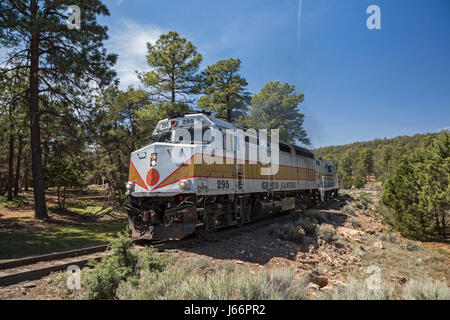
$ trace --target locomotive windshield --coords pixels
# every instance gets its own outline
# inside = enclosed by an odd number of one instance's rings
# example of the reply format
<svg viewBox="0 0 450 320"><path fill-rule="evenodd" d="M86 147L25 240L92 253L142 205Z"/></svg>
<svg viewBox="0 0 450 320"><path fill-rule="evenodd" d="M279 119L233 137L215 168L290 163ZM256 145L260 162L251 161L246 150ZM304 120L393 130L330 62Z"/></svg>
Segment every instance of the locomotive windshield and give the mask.
<svg viewBox="0 0 450 320"><path fill-rule="evenodd" d="M172 132L170 131L166 131L168 132L157 133L159 134L154 134L151 138L151 143L160 142L166 143L170 143L171 142L171 138Z"/></svg>
<svg viewBox="0 0 450 320"><path fill-rule="evenodd" d="M203 127L200 135L198 140L194 132L194 128L186 128L174 130L174 138L172 142L172 130L158 133L154 134L151 138L151 143L161 142L166 143L176 143L195 144L210 143L211 139L211 132L206 130L211 129L208 127ZM184 136L186 133L186 129L189 136Z"/></svg>
<svg viewBox="0 0 450 320"><path fill-rule="evenodd" d="M194 133L194 128L190 127L192 128L186 128L183 130L175 130L175 137L174 142L177 143L197 144L208 143L210 142L210 131L206 131L211 128L207 127L203 127L201 133L198 138ZM182 135L186 133L185 129L188 132L190 137L185 137Z"/></svg>

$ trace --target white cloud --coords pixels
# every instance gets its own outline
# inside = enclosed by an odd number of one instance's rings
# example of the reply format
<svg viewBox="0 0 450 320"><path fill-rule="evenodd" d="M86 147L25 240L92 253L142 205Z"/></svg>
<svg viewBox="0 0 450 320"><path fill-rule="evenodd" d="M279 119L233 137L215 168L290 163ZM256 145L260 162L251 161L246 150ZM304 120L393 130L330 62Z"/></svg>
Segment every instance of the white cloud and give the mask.
<svg viewBox="0 0 450 320"><path fill-rule="evenodd" d="M123 21L115 25L110 28L110 39L106 42L106 46L109 52L118 54L118 59L115 68L118 74L120 81L120 87L124 89L131 85L138 85L139 83L135 70L142 71L149 70L146 60L147 48L146 42L154 43L164 31L158 27L150 25L140 25L130 21Z"/></svg>

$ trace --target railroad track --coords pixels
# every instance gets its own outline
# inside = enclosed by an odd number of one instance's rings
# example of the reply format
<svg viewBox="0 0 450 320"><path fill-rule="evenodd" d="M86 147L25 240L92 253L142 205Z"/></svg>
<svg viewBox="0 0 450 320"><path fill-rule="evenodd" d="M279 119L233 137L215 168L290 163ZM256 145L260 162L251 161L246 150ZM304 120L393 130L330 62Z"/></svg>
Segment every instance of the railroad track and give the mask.
<svg viewBox="0 0 450 320"><path fill-rule="evenodd" d="M23 258L0 262L0 287L38 279L49 275L54 272L67 270L68 266L75 265L81 268L85 266L90 260L100 260L107 248L108 244L61 252ZM209 242L219 242L244 233L256 231L268 225L278 222L287 221L292 217L293 213L267 217L249 224L233 226L215 231L200 238L193 236L178 241L152 242L148 240L136 239L133 241L137 244L151 245L161 251L172 249L177 249L190 248ZM316 206L312 209L320 209L328 203ZM40 266L46 262L52 263L52 265ZM341 201L332 200L339 205ZM73 261L74 257L80 258ZM20 270L13 270L18 267ZM95 253L100 255L93 256ZM3 269L7 272L2 272Z"/></svg>
<svg viewBox="0 0 450 320"><path fill-rule="evenodd" d="M103 255L93 256L93 254L106 252L108 244L101 245L54 253L28 257L0 262L0 287L15 284L21 282L38 279L47 276L53 272L66 270L71 265L76 265L82 268L91 260L100 260ZM46 262L52 263L52 265L40 266ZM84 258L74 260L69 258L81 257L84 256ZM138 239L133 242L138 243L142 240ZM15 268L20 268L19 271L13 269ZM160 244L153 244L156 247ZM26 267L30 265L30 269ZM69 262L65 260L70 259Z"/></svg>

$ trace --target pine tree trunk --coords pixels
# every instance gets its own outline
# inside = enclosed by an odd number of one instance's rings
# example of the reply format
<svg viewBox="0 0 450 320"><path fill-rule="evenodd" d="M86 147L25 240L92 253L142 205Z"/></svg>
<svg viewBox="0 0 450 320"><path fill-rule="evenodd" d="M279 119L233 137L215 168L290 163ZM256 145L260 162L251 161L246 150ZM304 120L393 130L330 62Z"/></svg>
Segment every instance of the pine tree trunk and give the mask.
<svg viewBox="0 0 450 320"><path fill-rule="evenodd" d="M60 191L60 187L58 184L57 189L57 202L60 209L61 207L61 202Z"/></svg>
<svg viewBox="0 0 450 320"><path fill-rule="evenodd" d="M14 197L17 197L19 192L20 172L21 166L21 162L23 146L23 138L19 133L18 140L18 147L17 160L16 171L14 187Z"/></svg>
<svg viewBox="0 0 450 320"><path fill-rule="evenodd" d="M29 190L29 164L27 160L25 171L24 178L24 191L28 192Z"/></svg>
<svg viewBox="0 0 450 320"><path fill-rule="evenodd" d="M11 105L9 108L9 122L10 120L9 129L9 145L8 166L8 178L7 195L7 199L12 202L13 196L14 171L13 167L14 165L14 135L13 133L14 129L13 122L14 124L12 117L14 109Z"/></svg>
<svg viewBox="0 0 450 320"><path fill-rule="evenodd" d="M446 238L446 220L445 218L446 214L446 210L444 210L446 209L442 210L441 214L442 218L442 237L444 241Z"/></svg>
<svg viewBox="0 0 450 320"><path fill-rule="evenodd" d="M66 193L66 186L63 186L63 190L62 203L62 209L65 209Z"/></svg>
<svg viewBox="0 0 450 320"><path fill-rule="evenodd" d="M27 178L28 172L27 174L28 168L28 162L27 155L28 154L24 153L24 158L22 167L26 168L24 170L24 175L23 173L21 180L20 178L19 189L19 193L21 193L23 188L25 184L25 179Z"/></svg>
<svg viewBox="0 0 450 320"><path fill-rule="evenodd" d="M30 126L31 136L31 154L34 198L35 214L35 218L40 219L47 219L48 217L45 199L44 178L42 164L42 153L40 141L39 104L39 81L38 77L39 65L39 36L37 20L37 0L32 0L30 6L33 22L33 29L31 33L30 53L30 68L29 91Z"/></svg>

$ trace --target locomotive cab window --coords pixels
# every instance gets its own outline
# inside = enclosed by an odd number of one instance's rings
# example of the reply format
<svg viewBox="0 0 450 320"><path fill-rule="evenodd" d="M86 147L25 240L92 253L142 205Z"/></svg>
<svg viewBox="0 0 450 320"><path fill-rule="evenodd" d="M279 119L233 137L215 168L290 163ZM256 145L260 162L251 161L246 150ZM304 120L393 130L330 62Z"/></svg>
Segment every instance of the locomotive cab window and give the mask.
<svg viewBox="0 0 450 320"><path fill-rule="evenodd" d="M291 151L290 147L288 145L282 144L280 142L279 147L280 151L287 152L285 153L290 153Z"/></svg>
<svg viewBox="0 0 450 320"><path fill-rule="evenodd" d="M166 131L168 132L163 132L155 134L151 137L151 143L161 142L166 143L171 143L172 133L171 131Z"/></svg>
<svg viewBox="0 0 450 320"><path fill-rule="evenodd" d="M211 139L211 131L209 127L203 127L200 134L197 132L195 132L194 128L185 129L181 129L175 130L174 143L196 144L209 143L210 143ZM197 133L198 137L195 135Z"/></svg>

